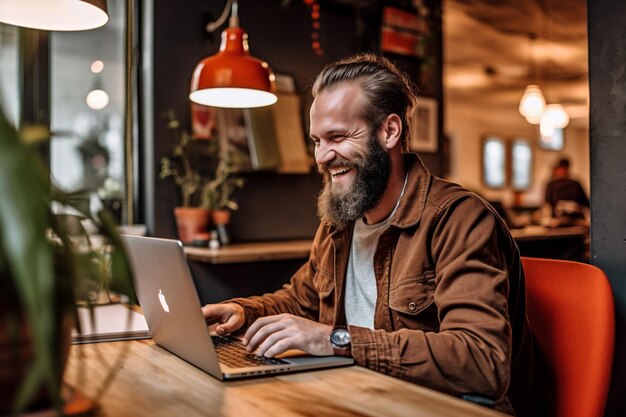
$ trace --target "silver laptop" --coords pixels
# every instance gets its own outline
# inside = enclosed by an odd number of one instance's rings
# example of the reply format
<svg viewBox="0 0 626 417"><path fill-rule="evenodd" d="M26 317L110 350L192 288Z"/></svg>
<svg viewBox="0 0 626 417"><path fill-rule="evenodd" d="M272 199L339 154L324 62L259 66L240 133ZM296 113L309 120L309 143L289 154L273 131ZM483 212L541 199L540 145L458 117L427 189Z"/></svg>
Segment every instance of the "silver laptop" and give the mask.
<svg viewBox="0 0 626 417"><path fill-rule="evenodd" d="M122 238L129 255L134 274L138 299L146 319L152 338L158 345L221 380L234 379L271 374L353 365L353 359L335 356L319 357L304 355L286 356L279 358L263 358L247 352L236 338L218 336L210 333L200 309L201 305L187 263L181 242L177 240L163 239L124 235Z"/></svg>

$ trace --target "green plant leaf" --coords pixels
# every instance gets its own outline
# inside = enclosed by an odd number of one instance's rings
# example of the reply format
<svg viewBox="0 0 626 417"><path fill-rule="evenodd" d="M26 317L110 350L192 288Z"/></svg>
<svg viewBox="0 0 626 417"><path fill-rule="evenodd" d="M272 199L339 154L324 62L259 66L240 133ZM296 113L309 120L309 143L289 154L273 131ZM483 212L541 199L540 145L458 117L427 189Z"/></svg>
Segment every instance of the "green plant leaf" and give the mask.
<svg viewBox="0 0 626 417"><path fill-rule="evenodd" d="M47 381L51 393L58 393L58 381L55 381L52 349L55 339L55 309L53 259L52 247L46 238L46 232L49 226L49 185L41 162L25 147L21 144L17 133L8 123L2 112L0 112L0 191L3 197L0 207L0 248L3 252L7 270L5 275L11 276L17 294L29 322L36 324L33 334L33 341L37 354L27 380ZM33 389L29 384L20 391L20 398L27 397Z"/></svg>

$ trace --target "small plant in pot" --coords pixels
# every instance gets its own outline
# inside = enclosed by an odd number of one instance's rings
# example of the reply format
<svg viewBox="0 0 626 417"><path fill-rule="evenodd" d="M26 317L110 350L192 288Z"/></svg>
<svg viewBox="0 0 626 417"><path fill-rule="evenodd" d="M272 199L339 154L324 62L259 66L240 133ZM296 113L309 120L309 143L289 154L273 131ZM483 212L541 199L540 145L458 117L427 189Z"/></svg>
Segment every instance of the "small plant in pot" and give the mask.
<svg viewBox="0 0 626 417"><path fill-rule="evenodd" d="M205 235L212 218L215 225L223 224L224 213L229 217L230 211L238 210L238 206L233 197L233 191L244 186L244 180L238 175L228 152L220 148L220 143L218 139L204 140L193 140L190 134L182 129L174 111L170 109L165 115L168 129L171 133L173 140L171 155L161 158L160 179L172 178L178 188L182 205L174 208L179 238L186 244L190 244L199 236Z"/></svg>
<svg viewBox="0 0 626 417"><path fill-rule="evenodd" d="M62 193L51 186L47 169L34 150L23 142L0 110L0 188L2 195L0 202L0 416L9 413L17 414L37 404L53 405L60 415L62 408L61 390L63 373L70 343L70 332L78 303L86 299L84 289L94 284L106 287L112 285L135 301L132 274L114 220L108 212L102 211L93 216L89 213L81 213L82 217L91 219L105 238L111 243L105 253L95 250L85 230L70 231L66 217L53 214L51 207L54 201L66 207L75 206L76 194ZM103 261L111 262L111 269L102 268Z"/></svg>

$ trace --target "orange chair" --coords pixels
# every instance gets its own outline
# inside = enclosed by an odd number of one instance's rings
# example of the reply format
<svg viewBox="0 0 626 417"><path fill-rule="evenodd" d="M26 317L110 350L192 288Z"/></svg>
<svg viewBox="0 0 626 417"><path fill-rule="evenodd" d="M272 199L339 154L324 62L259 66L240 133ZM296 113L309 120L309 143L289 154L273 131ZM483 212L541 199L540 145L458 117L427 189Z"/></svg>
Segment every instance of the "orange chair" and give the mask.
<svg viewBox="0 0 626 417"><path fill-rule="evenodd" d="M538 362L536 367L534 388L537 413L557 417L599 417L603 414L610 383L614 345L614 307L611 289L603 271L591 265L567 261L530 258L522 257L526 279L527 301L527 312Z"/></svg>

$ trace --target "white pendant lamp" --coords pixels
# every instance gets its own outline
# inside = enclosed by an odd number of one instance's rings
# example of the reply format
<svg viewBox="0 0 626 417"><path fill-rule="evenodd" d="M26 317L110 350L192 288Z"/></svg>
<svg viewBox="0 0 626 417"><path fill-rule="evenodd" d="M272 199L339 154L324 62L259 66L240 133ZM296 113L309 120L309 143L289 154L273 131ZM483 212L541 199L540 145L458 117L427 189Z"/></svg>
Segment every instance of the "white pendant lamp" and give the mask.
<svg viewBox="0 0 626 417"><path fill-rule="evenodd" d="M102 79L100 74L104 69L104 64L102 60L97 60L91 63L91 72L95 74L94 82L92 88L86 96L86 103L88 107L94 110L101 110L107 107L109 103L109 95L104 89Z"/></svg>
<svg viewBox="0 0 626 417"><path fill-rule="evenodd" d="M546 117L546 115L545 115L541 117L540 124L540 133L542 137L551 137L554 133L556 129L555 123L552 117Z"/></svg>
<svg viewBox="0 0 626 417"><path fill-rule="evenodd" d="M542 118L547 118L551 119L553 123L555 128L565 128L569 123L570 118L568 114L565 110L562 105L558 104L549 104L546 108Z"/></svg>
<svg viewBox="0 0 626 417"><path fill-rule="evenodd" d="M0 22L33 29L56 31L78 31L98 28L106 24L109 19L106 0L0 0Z"/></svg>
<svg viewBox="0 0 626 417"><path fill-rule="evenodd" d="M545 100L541 90L537 85L532 84L527 86L520 101L519 111L526 119L530 124L539 124L546 106Z"/></svg>

